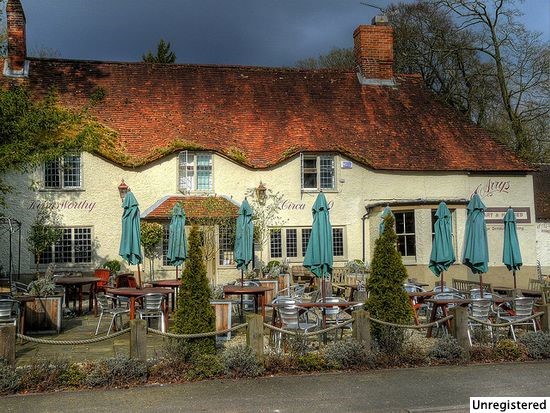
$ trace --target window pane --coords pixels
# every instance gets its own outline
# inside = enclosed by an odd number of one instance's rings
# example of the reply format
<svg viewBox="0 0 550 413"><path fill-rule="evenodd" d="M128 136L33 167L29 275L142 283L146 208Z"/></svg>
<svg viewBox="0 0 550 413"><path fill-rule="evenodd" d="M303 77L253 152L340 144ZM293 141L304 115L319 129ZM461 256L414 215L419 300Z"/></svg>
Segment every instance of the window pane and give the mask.
<svg viewBox="0 0 550 413"><path fill-rule="evenodd" d="M320 181L322 189L334 189L334 161L332 156L320 156Z"/></svg>
<svg viewBox="0 0 550 413"><path fill-rule="evenodd" d="M211 154L198 154L197 157L197 190L212 190L212 159Z"/></svg>
<svg viewBox="0 0 550 413"><path fill-rule="evenodd" d="M405 236L403 235L399 235L398 238L398 242L397 246L401 256L406 256L406 249Z"/></svg>
<svg viewBox="0 0 550 413"><path fill-rule="evenodd" d="M58 159L53 161L45 163L44 178L44 184L45 188L61 188L60 173L60 160Z"/></svg>
<svg viewBox="0 0 550 413"><path fill-rule="evenodd" d="M271 230L270 233L270 256L273 258L281 258L282 256L282 242L281 231L279 230Z"/></svg>
<svg viewBox="0 0 550 413"><path fill-rule="evenodd" d="M81 171L80 165L81 163L81 159L80 155L74 155L70 156L65 156L63 162L63 183L64 187L81 187L81 179L80 175Z"/></svg>
<svg viewBox="0 0 550 413"><path fill-rule="evenodd" d="M286 229L286 256L289 257L296 257L298 256L297 249L297 230L295 229Z"/></svg>
<svg viewBox="0 0 550 413"><path fill-rule="evenodd" d="M71 228L63 228L62 231L62 235L58 242L54 245L54 263L68 263L72 262L72 245Z"/></svg>
<svg viewBox="0 0 550 413"><path fill-rule="evenodd" d="M233 227L229 226L221 226L219 229L219 265L231 265L234 261L234 252L233 254L235 237L234 234Z"/></svg>
<svg viewBox="0 0 550 413"><path fill-rule="evenodd" d="M74 228L74 241L75 259L75 263L90 263L91 261L92 255L91 228Z"/></svg>
<svg viewBox="0 0 550 413"><path fill-rule="evenodd" d="M410 234L415 232L414 217L414 212L410 211L412 212L407 212L403 215L405 215L405 232Z"/></svg>
<svg viewBox="0 0 550 413"><path fill-rule="evenodd" d="M179 161L179 190L193 190L194 188L193 181L194 183L194 154L185 152L180 152Z"/></svg>
<svg viewBox="0 0 550 413"><path fill-rule="evenodd" d="M333 255L336 256L344 256L343 233L343 228L333 228Z"/></svg>
<svg viewBox="0 0 550 413"><path fill-rule="evenodd" d="M303 163L304 167L304 169L315 169L316 171L317 165L317 159L316 157L312 157L308 158L309 157L304 157Z"/></svg>
<svg viewBox="0 0 550 413"><path fill-rule="evenodd" d="M53 262L53 255L52 248L50 245L41 255L39 261L40 264L49 264ZM35 263L35 257L32 257L32 262Z"/></svg>
<svg viewBox="0 0 550 413"><path fill-rule="evenodd" d="M416 254L415 243L415 239L414 235L407 235L406 238L406 255L409 256L415 256Z"/></svg>
<svg viewBox="0 0 550 413"><path fill-rule="evenodd" d="M400 212L395 212L394 214L395 218L396 232L397 234L406 232L404 230L404 213Z"/></svg>
<svg viewBox="0 0 550 413"><path fill-rule="evenodd" d="M304 188L307 189L317 189L317 175L316 173L310 174L312 173L304 173Z"/></svg>
<svg viewBox="0 0 550 413"><path fill-rule="evenodd" d="M311 228L305 228L303 229L302 230L302 256L305 256L307 248L307 244L308 244L311 233Z"/></svg>

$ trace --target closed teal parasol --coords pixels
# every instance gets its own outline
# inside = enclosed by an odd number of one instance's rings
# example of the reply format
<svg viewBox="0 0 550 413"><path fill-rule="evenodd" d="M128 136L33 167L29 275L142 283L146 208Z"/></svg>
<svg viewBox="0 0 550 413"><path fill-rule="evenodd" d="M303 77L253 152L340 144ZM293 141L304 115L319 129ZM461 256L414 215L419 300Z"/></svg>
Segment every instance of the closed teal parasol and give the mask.
<svg viewBox="0 0 550 413"><path fill-rule="evenodd" d="M124 198L122 206L124 210L122 217L122 231L119 252L120 256L131 265L137 265L138 273L138 285L141 285L140 269L139 264L142 262L140 227L140 214L139 205L135 197L132 192L127 192Z"/></svg>
<svg viewBox="0 0 550 413"><path fill-rule="evenodd" d="M178 267L183 264L187 257L187 245L185 231L186 215L180 203L176 203L172 210L172 215L169 230L168 248L167 257L169 264L176 266L176 278L178 278Z"/></svg>
<svg viewBox="0 0 550 413"><path fill-rule="evenodd" d="M466 223L464 244L463 263L471 269L474 274L480 274L480 290L483 291L482 274L488 272L488 264L489 258L488 249L487 232L485 220L485 210L486 208L478 194L474 193L467 207L467 218Z"/></svg>
<svg viewBox="0 0 550 413"><path fill-rule="evenodd" d="M444 288L443 274L456 261L452 238L452 219L451 214L445 202L441 202L435 214L437 218L434 228L435 235L432 243L432 247L429 265L430 270L437 276L441 276L441 291L444 291L443 286Z"/></svg>
<svg viewBox="0 0 550 413"><path fill-rule="evenodd" d="M514 288L517 288L516 275L516 271L519 270L523 263L517 234L515 213L511 207L509 207L503 219L504 223L504 232L503 255L503 262L509 270L513 272Z"/></svg>
<svg viewBox="0 0 550 413"><path fill-rule="evenodd" d="M324 194L320 192L312 208L313 222L310 237L308 242L303 264L306 268L310 269L316 277L323 278L332 276L333 258L333 247L332 228L329 215L329 208ZM321 295L324 297L324 290ZM320 283L323 287L324 282Z"/></svg>

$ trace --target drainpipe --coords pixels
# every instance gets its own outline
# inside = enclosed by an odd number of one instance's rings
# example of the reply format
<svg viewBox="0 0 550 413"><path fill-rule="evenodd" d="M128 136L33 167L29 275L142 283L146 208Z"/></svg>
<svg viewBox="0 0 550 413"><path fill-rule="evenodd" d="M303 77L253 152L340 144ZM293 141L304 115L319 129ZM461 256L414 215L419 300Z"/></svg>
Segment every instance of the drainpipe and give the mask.
<svg viewBox="0 0 550 413"><path fill-rule="evenodd" d="M370 208L366 208L366 213L361 217L362 223L362 260L364 264L365 262L366 256L365 251L366 243L365 224L366 219L368 219L370 212Z"/></svg>

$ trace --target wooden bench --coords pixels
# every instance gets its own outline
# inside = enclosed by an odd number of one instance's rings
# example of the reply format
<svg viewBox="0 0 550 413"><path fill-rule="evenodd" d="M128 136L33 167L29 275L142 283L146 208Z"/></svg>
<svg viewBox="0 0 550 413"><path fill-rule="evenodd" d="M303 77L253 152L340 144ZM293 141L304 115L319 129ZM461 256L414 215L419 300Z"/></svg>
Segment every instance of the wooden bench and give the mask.
<svg viewBox="0 0 550 413"><path fill-rule="evenodd" d="M314 278L314 274L306 268L303 266L298 266L292 266L291 268L291 272L292 280L293 284L307 284L311 283L312 278Z"/></svg>
<svg viewBox="0 0 550 413"><path fill-rule="evenodd" d="M462 292L468 293L470 290L475 289L479 289L479 281L462 280L458 279L452 279L452 287ZM483 288L485 291L492 292L492 288L491 284L485 283L483 283Z"/></svg>

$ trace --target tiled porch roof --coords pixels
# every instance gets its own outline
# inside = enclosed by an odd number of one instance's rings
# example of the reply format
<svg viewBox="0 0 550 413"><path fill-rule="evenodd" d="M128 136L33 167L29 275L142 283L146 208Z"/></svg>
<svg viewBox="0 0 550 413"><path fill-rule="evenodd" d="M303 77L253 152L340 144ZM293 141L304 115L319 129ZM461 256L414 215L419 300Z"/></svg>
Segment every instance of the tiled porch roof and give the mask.
<svg viewBox="0 0 550 413"><path fill-rule="evenodd" d="M231 201L223 197L217 196L189 196L176 195L172 196L165 196L141 213L141 218L147 220L171 220L171 211L177 202L181 203L185 212L187 219L192 221L193 219L210 218L237 217L239 207Z"/></svg>

